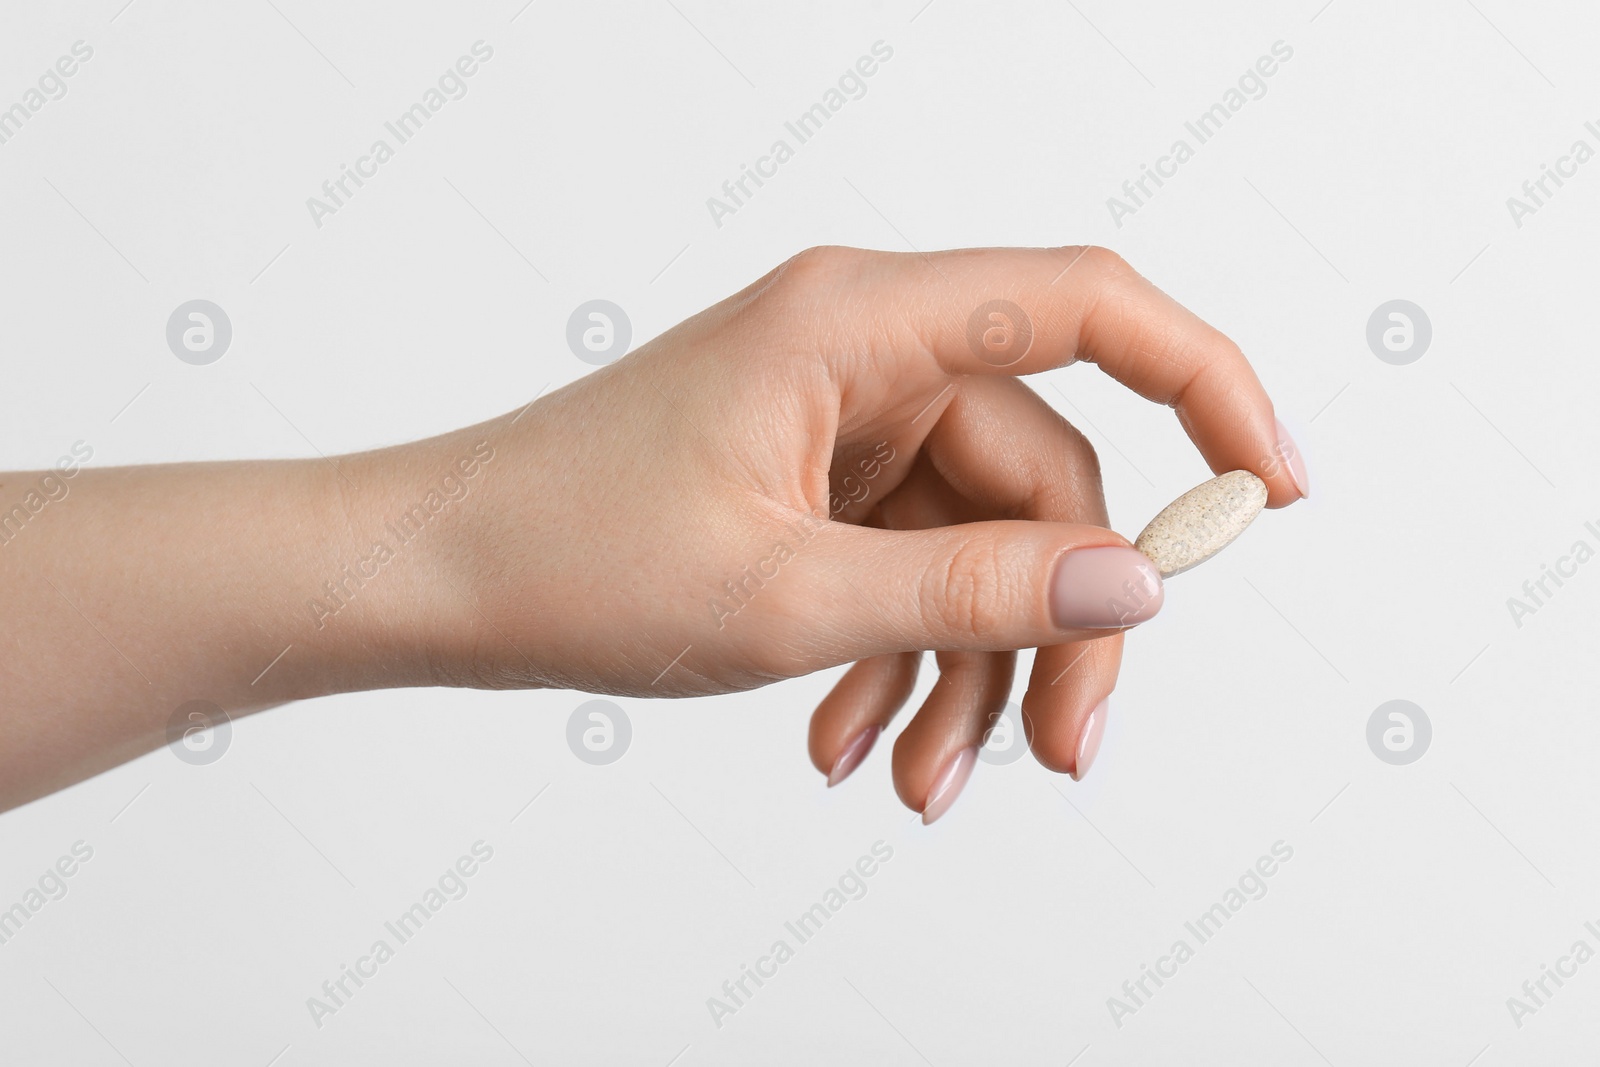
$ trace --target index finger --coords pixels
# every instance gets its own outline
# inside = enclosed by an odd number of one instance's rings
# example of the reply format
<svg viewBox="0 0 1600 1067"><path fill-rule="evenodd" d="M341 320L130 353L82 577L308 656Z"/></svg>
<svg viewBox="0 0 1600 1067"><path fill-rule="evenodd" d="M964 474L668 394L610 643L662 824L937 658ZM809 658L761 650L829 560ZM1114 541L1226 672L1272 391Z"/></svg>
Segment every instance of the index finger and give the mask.
<svg viewBox="0 0 1600 1067"><path fill-rule="evenodd" d="M801 255L790 268L816 285L840 287L824 347L846 401L922 379L975 374L1030 375L1081 360L1093 363L1143 397L1174 408L1182 425L1215 474L1244 468L1260 476L1269 488L1269 506L1282 507L1305 495L1304 468L1294 444L1276 418L1272 402L1239 346L1142 277L1114 252L1094 246L1047 249L972 249L912 254L817 248ZM861 345L840 346L840 333L862 339Z"/></svg>

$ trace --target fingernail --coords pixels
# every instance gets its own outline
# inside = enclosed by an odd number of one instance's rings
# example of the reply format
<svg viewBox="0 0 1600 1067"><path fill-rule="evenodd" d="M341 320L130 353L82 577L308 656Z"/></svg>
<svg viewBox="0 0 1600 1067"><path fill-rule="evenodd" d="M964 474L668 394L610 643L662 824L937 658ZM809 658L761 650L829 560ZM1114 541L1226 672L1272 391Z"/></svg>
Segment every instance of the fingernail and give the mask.
<svg viewBox="0 0 1600 1067"><path fill-rule="evenodd" d="M970 776L976 761L977 746L969 746L951 758L931 789L922 813L922 823L927 826L940 818L954 803Z"/></svg>
<svg viewBox="0 0 1600 1067"><path fill-rule="evenodd" d="M881 726L873 725L860 732L844 749L837 758L827 778L827 785L830 789L846 778L860 765L872 748L881 730Z"/></svg>
<svg viewBox="0 0 1600 1067"><path fill-rule="evenodd" d="M1109 696L1094 708L1085 722L1081 732L1071 776L1075 780L1081 780L1092 765L1099 750L1104 731L1109 705Z"/></svg>
<svg viewBox="0 0 1600 1067"><path fill-rule="evenodd" d="M1284 460L1296 489L1302 498L1309 498L1309 480L1304 458L1288 431L1281 420L1275 420L1278 437L1279 454Z"/></svg>
<svg viewBox="0 0 1600 1067"><path fill-rule="evenodd" d="M1126 627L1149 619L1161 608L1164 592L1158 570L1149 558L1132 548L1109 546L1075 549L1066 553L1057 565L1050 592L1051 609L1056 625L1063 629Z"/></svg>

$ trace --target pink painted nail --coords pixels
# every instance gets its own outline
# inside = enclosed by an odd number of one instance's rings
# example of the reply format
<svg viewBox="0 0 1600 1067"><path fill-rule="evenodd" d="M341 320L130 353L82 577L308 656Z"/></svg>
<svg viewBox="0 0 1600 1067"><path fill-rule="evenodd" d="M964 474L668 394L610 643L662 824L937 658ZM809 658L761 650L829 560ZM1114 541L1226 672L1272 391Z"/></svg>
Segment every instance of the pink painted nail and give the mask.
<svg viewBox="0 0 1600 1067"><path fill-rule="evenodd" d="M849 776L863 761L873 747L882 727L873 725L860 732L844 749L837 758L827 778L827 785L830 789Z"/></svg>
<svg viewBox="0 0 1600 1067"><path fill-rule="evenodd" d="M1281 420L1275 420L1278 437L1279 455L1285 462L1297 490L1302 498L1309 498L1309 480L1304 457Z"/></svg>
<svg viewBox="0 0 1600 1067"><path fill-rule="evenodd" d="M958 752L948 763L930 791L922 813L923 825L931 824L948 811L958 797L971 774L977 758L977 746L971 746Z"/></svg>
<svg viewBox="0 0 1600 1067"><path fill-rule="evenodd" d="M1085 722L1079 740L1074 765L1070 773L1073 780L1081 780L1091 767L1100 748L1109 707L1109 696L1094 708Z"/></svg>
<svg viewBox="0 0 1600 1067"><path fill-rule="evenodd" d="M1158 570L1151 560L1135 549L1114 546L1073 549L1062 556L1051 581L1050 602L1055 624L1063 629L1098 629L1126 627L1145 621L1156 614L1162 604L1164 593Z"/></svg>

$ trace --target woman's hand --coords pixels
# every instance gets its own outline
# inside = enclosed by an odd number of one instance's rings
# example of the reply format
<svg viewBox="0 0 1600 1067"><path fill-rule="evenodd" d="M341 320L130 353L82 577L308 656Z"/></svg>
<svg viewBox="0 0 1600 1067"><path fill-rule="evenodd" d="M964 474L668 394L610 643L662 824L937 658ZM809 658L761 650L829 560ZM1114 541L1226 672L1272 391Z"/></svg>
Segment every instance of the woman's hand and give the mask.
<svg viewBox="0 0 1600 1067"><path fill-rule="evenodd" d="M598 372L488 423L413 444L332 459L175 465L0 476L0 489L22 502L0 517L0 648L0 809L33 798L155 748L189 725L195 706L234 718L281 702L340 691L414 685L551 686L642 696L724 693L855 661L812 720L811 759L832 784L853 769L912 689L920 650L938 650L941 680L896 744L893 775L901 799L931 822L957 795L990 719L1006 702L1017 648L1039 647L1024 716L1033 751L1047 767L1081 776L1092 757L1120 660L1122 631L1158 611L1163 593L1151 564L1108 528L1096 459L1084 438L1014 377L1088 359L1149 399L1171 405L1215 472L1246 468L1265 478L1275 507L1302 496L1304 472L1240 350L1102 249L972 250L921 256L826 248L804 252L753 285Z"/></svg>
<svg viewBox="0 0 1600 1067"><path fill-rule="evenodd" d="M1304 470L1240 349L1102 249L964 250L921 256L819 247L800 254L748 288L662 335L625 358L503 419L422 444L436 467L488 440L495 456L432 549L447 626L430 628L442 681L486 687L553 686L637 696L676 696L741 690L855 661L812 719L810 758L832 785L855 767L912 690L922 650L937 650L941 679L894 747L894 780L901 799L931 822L954 800L992 718L1008 700L1017 648L1039 648L1023 709L1030 746L1045 766L1080 777L1093 757L1120 662L1123 632L1160 609L1162 586L1151 564L1108 528L1097 460L1087 440L1015 376L1089 360L1148 399L1171 406L1215 472L1248 468L1268 482L1272 507L1303 496Z"/></svg>

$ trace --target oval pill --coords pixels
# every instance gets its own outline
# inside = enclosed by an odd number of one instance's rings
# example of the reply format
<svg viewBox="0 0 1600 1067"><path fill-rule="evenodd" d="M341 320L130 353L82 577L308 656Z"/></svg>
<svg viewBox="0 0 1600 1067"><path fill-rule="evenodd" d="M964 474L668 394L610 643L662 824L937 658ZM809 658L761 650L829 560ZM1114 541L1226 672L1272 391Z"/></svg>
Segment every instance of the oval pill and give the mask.
<svg viewBox="0 0 1600 1067"><path fill-rule="evenodd" d="M1218 476L1186 492L1162 510L1146 527L1135 542L1135 547L1154 562L1163 578L1185 571L1212 557L1239 536L1250 524L1266 504L1269 490L1261 479L1249 471L1235 470Z"/></svg>

